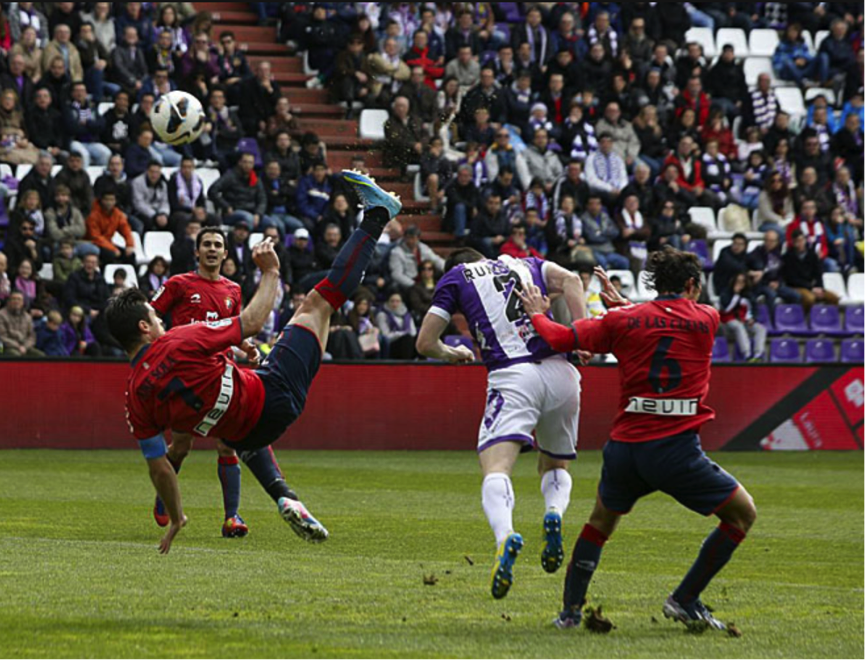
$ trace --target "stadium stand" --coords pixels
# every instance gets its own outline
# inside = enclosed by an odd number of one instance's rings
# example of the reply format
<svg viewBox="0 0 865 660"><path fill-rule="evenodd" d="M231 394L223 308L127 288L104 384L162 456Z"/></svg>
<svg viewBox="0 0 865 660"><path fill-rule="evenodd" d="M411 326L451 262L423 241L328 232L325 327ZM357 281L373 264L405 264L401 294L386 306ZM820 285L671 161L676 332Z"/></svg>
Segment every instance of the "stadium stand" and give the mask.
<svg viewBox="0 0 865 660"><path fill-rule="evenodd" d="M230 229L228 276L240 283L247 298L255 289L255 273L240 255L273 223L285 245L287 291L302 293L325 251L325 226L336 224L342 241L357 221L355 199L336 175L345 167L363 168L404 199L403 215L390 228L364 285L378 309L393 289L390 253L410 225L420 229L423 244L443 258L462 245L485 245L495 257L514 224L526 225L526 249L578 270L602 263L631 269L616 271L625 290L636 302L654 298L643 271L647 253L669 245L697 253L709 274L738 232L747 238L747 251L730 266L748 274L744 293L756 320L784 341L818 335L818 342L853 336L849 344L834 343L830 354L845 360L862 332L863 269L861 5L826 2L807 22L813 33L778 21L770 2L757 5L750 25L680 26L665 32L658 4L637 10L626 3L542 3L543 23L533 35L523 26L532 3L196 3L76 3L76 18L95 27L94 37L71 34L71 65L37 53L58 52L63 34L42 34L33 45L20 34L39 10L54 31L62 19L52 3L35 3L32 10L1 3L11 49L0 63L0 187L6 214L0 213L0 307L12 289L31 286L19 277L21 262L30 261L39 294L27 303L37 323L50 309L69 310L62 279L87 253L98 253L105 281L114 286L114 270L127 273L126 286L148 276L153 259L164 259L174 274L191 265L182 249L192 211L207 224L227 225L227 197L217 182L233 170L242 150L256 157L256 177L272 199L246 235ZM147 113L156 98L172 88L193 93L207 109L209 130L192 146L176 148L152 140ZM133 195L134 182L152 159L161 163L170 211L167 222L143 212ZM801 230L817 265L806 280L786 255ZM57 184L67 187L85 229L54 213ZM106 212L99 199L106 189L116 190L118 211ZM718 305L729 297L706 280L706 301ZM724 341L716 344L716 362L740 358ZM293 248L293 232L301 227L311 235L303 252ZM81 80L87 85L87 101L72 100L70 84ZM61 240L72 240L74 256L67 265L60 254ZM793 355L788 344L773 342L768 356ZM817 219L799 217L807 200L817 202ZM181 171L181 158L194 160L194 176L187 182ZM485 201L492 193L501 196L501 209L491 215ZM276 316L284 318L292 312L292 296L285 295ZM328 167L324 182L309 173L320 160ZM66 163L76 150L85 158L83 171ZM589 213L590 197L598 195L603 206L600 216ZM137 47L129 44L129 24L142 28ZM468 34L455 27L464 12L472 14ZM780 191L767 183L775 171L784 179ZM472 174L466 184L455 180L463 164ZM426 307L409 305L419 324ZM609 21L613 29L601 36L595 26ZM470 336L459 316L452 330ZM102 354L120 355L108 338ZM478 30L492 14L496 30ZM275 177L264 172L272 161L280 163ZM817 349L804 347L809 362Z"/></svg>

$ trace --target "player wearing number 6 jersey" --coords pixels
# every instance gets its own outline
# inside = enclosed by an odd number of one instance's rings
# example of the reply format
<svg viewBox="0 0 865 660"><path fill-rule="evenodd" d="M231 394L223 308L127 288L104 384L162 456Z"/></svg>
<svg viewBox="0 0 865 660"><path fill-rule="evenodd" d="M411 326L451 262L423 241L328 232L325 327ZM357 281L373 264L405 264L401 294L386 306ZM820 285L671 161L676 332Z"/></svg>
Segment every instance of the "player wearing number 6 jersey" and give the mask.
<svg viewBox="0 0 865 660"><path fill-rule="evenodd" d="M658 490L670 495L686 507L704 515L716 515L722 523L705 540L694 565L663 606L664 615L692 626L724 627L701 602L700 595L733 554L757 518L754 503L746 489L702 452L698 433L702 425L714 418L714 412L703 403L709 388L712 348L720 317L716 309L697 303L701 292L701 267L697 256L669 248L652 254L648 265L658 297L652 302L632 306L617 294L601 272L606 302L616 307L605 316L594 319L576 321L571 328L558 325L545 316L549 303L541 290L534 286L519 294L537 332L557 351L586 350L597 353L613 353L618 361L621 380L621 398L610 441L605 445L603 467L596 505L575 546L565 582L563 610L554 623L560 628L578 627L590 580L600 559L602 548L623 515L629 512L638 499Z"/></svg>
<svg viewBox="0 0 865 660"><path fill-rule="evenodd" d="M255 452L274 443L302 413L311 383L318 370L333 314L357 288L375 252L375 246L386 224L397 215L402 205L396 197L378 187L372 179L353 171L342 175L355 188L365 207L361 222L337 256L326 278L315 287L285 328L261 367L255 371L238 369L226 351L260 332L271 313L281 283L278 259L269 239L253 249L253 259L262 272L258 291L240 316L214 322L176 327L166 333L158 316L140 291L131 288L110 301L105 313L110 331L131 358L132 370L128 381L127 414L130 428L147 460L152 481L167 510L171 523L159 547L166 554L185 523L177 476L168 459L163 432L168 429L218 438L238 453ZM329 533L297 499L285 495L278 502L281 514L298 534L310 541L324 541Z"/></svg>
<svg viewBox="0 0 865 660"><path fill-rule="evenodd" d="M453 253L446 264L446 272L436 288L431 308L422 325L417 344L419 352L431 358L456 362L472 359L471 350L448 348L440 339L455 312L464 313L489 371L486 409L479 431L478 453L483 475L482 504L499 547L491 577L491 593L496 599L506 596L513 582L513 565L523 546L522 536L513 530L514 491L509 474L520 452L535 446L540 450L538 469L546 505L544 524L545 545L540 557L545 571L555 572L563 562L562 519L569 503L572 482L568 470L569 461L575 459L578 427L580 375L567 359L535 332L517 294L526 286L536 285L551 294L563 294L574 319L585 317L585 301L580 277L551 263L532 258L523 260L506 257L490 261L474 250L464 249Z"/></svg>

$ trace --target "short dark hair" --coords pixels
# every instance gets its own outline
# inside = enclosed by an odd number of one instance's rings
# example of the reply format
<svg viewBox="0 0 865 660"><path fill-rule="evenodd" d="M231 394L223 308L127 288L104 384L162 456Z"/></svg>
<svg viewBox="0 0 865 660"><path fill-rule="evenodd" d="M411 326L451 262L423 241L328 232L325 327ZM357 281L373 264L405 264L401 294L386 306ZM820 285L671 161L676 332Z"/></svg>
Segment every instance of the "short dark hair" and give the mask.
<svg viewBox="0 0 865 660"><path fill-rule="evenodd" d="M736 240L739 239L743 240L747 242L747 237L744 233L740 232L737 232L732 236L732 240Z"/></svg>
<svg viewBox="0 0 865 660"><path fill-rule="evenodd" d="M446 260L444 271L448 272L457 266L462 264L479 262L485 259L484 255L472 248L461 248L454 251Z"/></svg>
<svg viewBox="0 0 865 660"><path fill-rule="evenodd" d="M141 332L138 325L142 321L149 321L150 317L147 306L148 300L146 295L137 288L130 288L110 299L105 311L106 320L110 334L127 352L131 352L141 341Z"/></svg>
<svg viewBox="0 0 865 660"><path fill-rule="evenodd" d="M227 30L220 33L219 38L221 40L224 38L229 37L233 39L235 39L235 34L233 31Z"/></svg>
<svg viewBox="0 0 865 660"><path fill-rule="evenodd" d="M196 239L196 249L199 250L204 236L208 234L217 234L222 237L224 245L227 245L227 238L225 232L221 228L217 227L204 227L199 233Z"/></svg>
<svg viewBox="0 0 865 660"><path fill-rule="evenodd" d="M805 235L803 231L802 230L797 228L791 232L791 237L790 235L791 242L793 242L800 237L801 237Z"/></svg>
<svg viewBox="0 0 865 660"><path fill-rule="evenodd" d="M660 294L680 294L684 292L689 281L693 280L697 283L701 283L702 268L699 258L696 254L680 251L668 246L664 249L654 252L649 256L647 269L651 276L650 286Z"/></svg>

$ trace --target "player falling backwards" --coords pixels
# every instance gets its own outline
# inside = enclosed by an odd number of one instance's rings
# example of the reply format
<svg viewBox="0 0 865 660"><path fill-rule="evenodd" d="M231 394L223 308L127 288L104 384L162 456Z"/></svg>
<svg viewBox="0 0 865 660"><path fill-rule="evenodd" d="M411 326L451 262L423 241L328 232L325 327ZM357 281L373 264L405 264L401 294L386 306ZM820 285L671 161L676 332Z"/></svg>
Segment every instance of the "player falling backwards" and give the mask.
<svg viewBox="0 0 865 660"><path fill-rule="evenodd" d="M154 295L151 305L162 318L169 317L173 327L197 323L214 322L240 314L242 305L241 289L239 285L220 275L222 265L228 255L225 235L219 228L208 227L200 231L196 238L196 256L199 270L171 277ZM232 448L217 439L218 473L223 493L224 515L222 535L227 538L242 537L248 535L249 528L238 513L240 500L241 470L237 453ZM270 447L266 447L253 452L245 452L241 458L278 505L282 497L298 499L287 486ZM173 430L171 434L171 441L166 457L177 473L181 466L192 447L194 435ZM157 494L153 517L160 526L165 527L171 522L161 499ZM256 367L259 359L258 351L248 339L239 347Z"/></svg>
<svg viewBox="0 0 865 660"><path fill-rule="evenodd" d="M429 357L452 362L471 361L474 355L466 347L450 348L440 340L455 312L462 311L481 349L482 357L488 371L487 407L480 427L477 451L483 476L482 505L495 536L498 549L490 581L493 598L505 598L513 582L513 566L524 544L522 536L514 531L512 515L515 499L510 475L518 454L535 444L540 451L538 466L546 509L543 524L545 539L541 560L544 570L553 574L563 563L562 518L569 504L572 482L567 466L576 456L579 403L580 375L562 354L537 335L517 295L524 287L537 285L546 293L563 295L574 319L585 317L585 302L580 277L556 265L533 258L522 260L506 257L490 261L473 249L462 249L451 255L446 264L446 272L435 290L431 309L424 320L417 340L418 351Z"/></svg>
<svg viewBox="0 0 865 660"><path fill-rule="evenodd" d="M344 178L353 185L364 205L362 221L338 255L325 279L317 285L285 328L260 369L239 370L226 351L260 332L272 311L280 283L279 260L267 239L253 249L253 259L263 274L257 292L241 315L212 323L176 327L166 332L154 309L138 289L129 289L111 300L105 312L110 331L130 357L132 365L126 398L128 423L148 463L151 479L169 515L170 525L158 548L163 553L169 552L172 543L186 522L176 473L168 459L164 430L221 438L223 443L243 456L272 445L301 414L312 381L318 371L333 312L341 307L360 284L385 225L401 211L399 199L378 187L373 180L359 173L344 171ZM278 499L279 512L298 534L310 541L324 541L329 533L290 491Z"/></svg>
<svg viewBox="0 0 865 660"><path fill-rule="evenodd" d="M541 290L534 286L519 294L537 332L558 351L586 350L596 353L613 353L618 361L621 380L620 406L609 441L604 448L602 473L595 507L575 546L565 581L563 609L555 623L558 628L578 627L589 584L604 546L623 515L629 512L638 499L658 490L671 496L686 507L704 515L716 515L722 522L705 540L693 566L663 606L664 615L692 626L724 627L699 600L712 578L725 566L754 523L757 513L752 499L744 487L703 453L698 433L701 426L714 418L714 411L703 404L709 387L712 348L720 317L714 308L696 303L701 293L701 267L697 256L670 248L652 254L648 264L658 296L654 301L632 306L605 281L604 296L616 308L600 318L576 321L571 328L558 325L545 316L550 304Z"/></svg>

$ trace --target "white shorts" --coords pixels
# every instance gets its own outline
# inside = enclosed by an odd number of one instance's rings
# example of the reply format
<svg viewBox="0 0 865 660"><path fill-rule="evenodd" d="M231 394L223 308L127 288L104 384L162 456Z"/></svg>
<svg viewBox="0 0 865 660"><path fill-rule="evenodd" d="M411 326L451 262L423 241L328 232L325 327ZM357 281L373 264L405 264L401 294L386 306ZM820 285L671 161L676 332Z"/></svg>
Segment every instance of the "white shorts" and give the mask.
<svg viewBox="0 0 865 660"><path fill-rule="evenodd" d="M542 452L554 458L567 460L576 458L580 401L580 373L564 357L552 357L537 363L522 363L491 372L488 377L488 386L485 412L480 427L478 446L479 453L498 443L509 441L523 443L528 446L535 446Z"/></svg>

